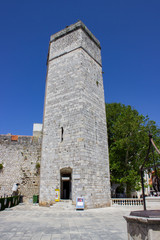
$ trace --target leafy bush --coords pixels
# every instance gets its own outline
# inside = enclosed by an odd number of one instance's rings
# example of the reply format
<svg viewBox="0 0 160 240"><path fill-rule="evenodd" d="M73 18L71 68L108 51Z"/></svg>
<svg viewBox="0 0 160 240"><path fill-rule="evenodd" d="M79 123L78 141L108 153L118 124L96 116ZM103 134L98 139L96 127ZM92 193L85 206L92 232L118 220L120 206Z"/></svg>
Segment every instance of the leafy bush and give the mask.
<svg viewBox="0 0 160 240"><path fill-rule="evenodd" d="M0 166L0 170L3 169L3 164L1 162Z"/></svg>

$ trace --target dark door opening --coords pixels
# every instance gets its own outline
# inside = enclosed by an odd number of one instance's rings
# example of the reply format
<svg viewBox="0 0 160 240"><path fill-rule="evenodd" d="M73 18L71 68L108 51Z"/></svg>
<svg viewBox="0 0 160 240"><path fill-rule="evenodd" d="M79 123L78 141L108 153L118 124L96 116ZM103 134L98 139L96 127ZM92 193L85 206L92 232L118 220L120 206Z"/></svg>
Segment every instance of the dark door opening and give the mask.
<svg viewBox="0 0 160 240"><path fill-rule="evenodd" d="M67 173L61 172L61 199L70 199L72 198L71 193L71 187L72 189L71 184L71 173Z"/></svg>
<svg viewBox="0 0 160 240"><path fill-rule="evenodd" d="M69 199L70 191L70 181L63 181L63 185L62 196L63 194L62 199Z"/></svg>

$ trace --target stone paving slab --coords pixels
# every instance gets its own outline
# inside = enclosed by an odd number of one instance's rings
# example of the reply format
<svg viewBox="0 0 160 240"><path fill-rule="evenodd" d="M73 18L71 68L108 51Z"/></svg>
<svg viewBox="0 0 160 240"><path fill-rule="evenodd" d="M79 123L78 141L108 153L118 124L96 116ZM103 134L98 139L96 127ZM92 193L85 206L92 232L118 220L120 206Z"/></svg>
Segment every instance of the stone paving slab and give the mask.
<svg viewBox="0 0 160 240"><path fill-rule="evenodd" d="M59 211L54 208L47 208L45 207L21 205L22 206L17 206L7 211L0 212L0 239L3 240L70 240L127 240L127 226L125 221L123 217L125 215L129 215L130 211L141 209L141 207L115 207L96 209L85 210L83 211L69 210Z"/></svg>

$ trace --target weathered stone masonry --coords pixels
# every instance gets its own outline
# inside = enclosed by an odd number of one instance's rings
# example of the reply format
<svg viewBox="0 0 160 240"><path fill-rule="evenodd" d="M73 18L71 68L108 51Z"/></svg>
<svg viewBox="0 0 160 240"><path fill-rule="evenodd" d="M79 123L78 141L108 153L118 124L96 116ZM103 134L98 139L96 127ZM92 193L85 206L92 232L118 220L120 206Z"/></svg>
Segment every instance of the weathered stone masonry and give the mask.
<svg viewBox="0 0 160 240"><path fill-rule="evenodd" d="M100 43L95 37L81 21L78 22L51 36L49 48L44 112L43 125L43 133L40 124L36 124L33 133L33 137L27 136L0 135L0 164L3 163L3 168L0 172L0 195L12 193L12 187L14 183L20 183L20 188L21 194L31 199L34 194L40 194L40 205L49 205L55 202L55 189L60 189L60 199L71 199L74 205L76 202L76 198L82 196L85 198L85 204L86 208L110 206L110 187L109 164L106 122L104 94L102 74L101 51ZM35 167L38 162L41 166L40 175L39 170Z"/></svg>
<svg viewBox="0 0 160 240"><path fill-rule="evenodd" d="M0 162L3 166L3 168L0 172L0 196L7 195L12 195L12 188L14 183L20 183L20 191L23 196L28 198L32 198L34 194L39 194L39 170L35 164L40 163L41 153L41 137L23 136L0 135Z"/></svg>
<svg viewBox="0 0 160 240"><path fill-rule="evenodd" d="M99 207L109 205L110 195L110 181L109 172L108 149L105 110L101 60L101 50L99 41L93 35L81 21L80 21L51 36L48 58L48 69L46 83L45 108L44 112L43 131L41 167L40 188L40 205L47 205L55 201L55 189L59 187L61 194L61 198L70 198L75 205L77 196L84 196L86 207ZM71 180L67 188L63 187L67 184L63 180L63 176L67 177ZM65 191L69 192L67 197Z"/></svg>

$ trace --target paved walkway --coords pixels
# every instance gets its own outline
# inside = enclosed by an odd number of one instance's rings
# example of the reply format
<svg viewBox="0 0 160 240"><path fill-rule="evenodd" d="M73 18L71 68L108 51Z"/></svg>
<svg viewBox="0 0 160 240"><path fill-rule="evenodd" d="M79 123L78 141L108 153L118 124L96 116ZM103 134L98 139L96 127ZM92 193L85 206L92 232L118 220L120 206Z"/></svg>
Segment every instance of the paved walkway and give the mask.
<svg viewBox="0 0 160 240"><path fill-rule="evenodd" d="M93 209L81 211L77 211L72 209L58 210L54 207L49 207L49 208L30 205L20 205L11 209L0 212L0 240L5 240L71 240L127 240L127 232L126 223L123 217L125 215L129 215L130 211L134 209L134 210L141 209L136 207L132 208L126 207L114 207L97 209Z"/></svg>

